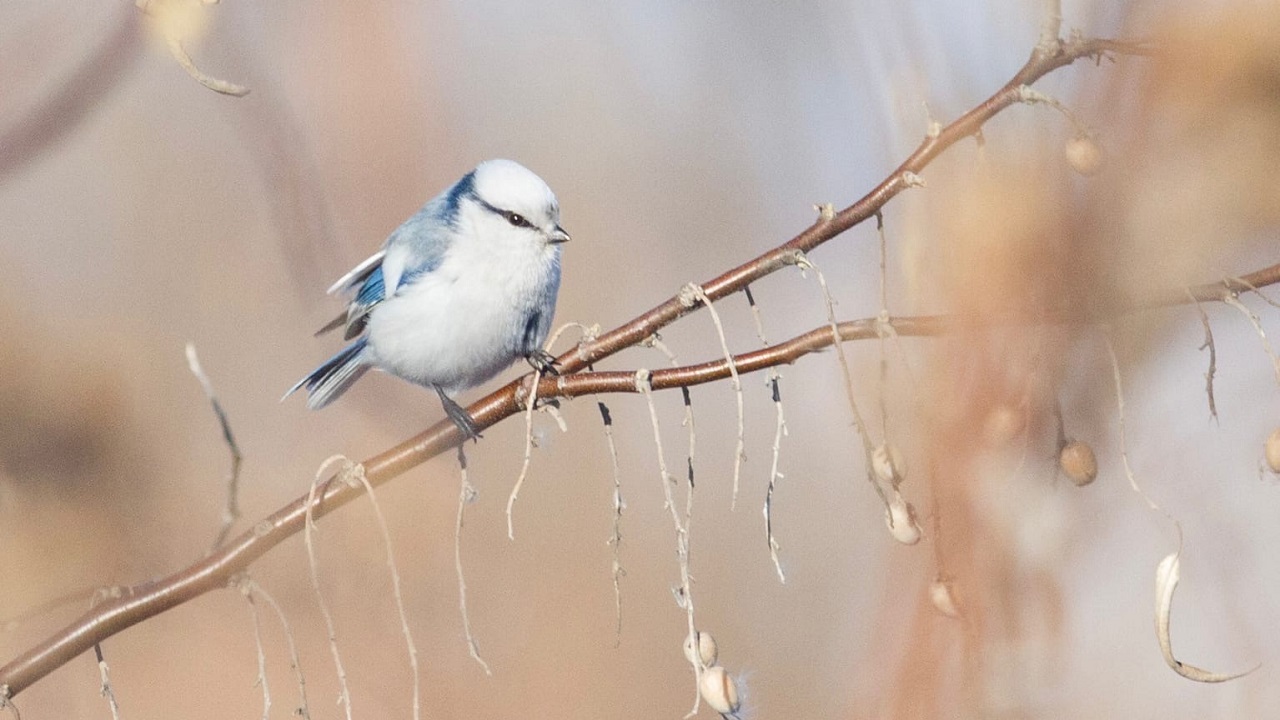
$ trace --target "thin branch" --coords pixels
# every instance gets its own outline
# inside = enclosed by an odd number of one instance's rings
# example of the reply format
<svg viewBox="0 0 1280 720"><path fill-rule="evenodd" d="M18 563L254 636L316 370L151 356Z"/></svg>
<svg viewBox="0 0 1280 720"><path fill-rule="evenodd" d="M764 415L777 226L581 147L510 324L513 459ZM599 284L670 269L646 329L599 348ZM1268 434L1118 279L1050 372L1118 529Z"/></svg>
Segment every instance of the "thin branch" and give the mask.
<svg viewBox="0 0 1280 720"><path fill-rule="evenodd" d="M1119 434L1119 447L1123 468L1131 488L1145 503L1150 509L1163 515L1175 528L1178 538L1179 548L1182 542L1182 530L1180 522L1146 493L1140 486L1130 464L1129 458L1125 416L1125 398L1122 384L1120 364L1108 332L1104 332L1103 337L1112 368L1117 405L1117 414Z"/></svg>
<svg viewBox="0 0 1280 720"><path fill-rule="evenodd" d="M350 487L343 483L332 483L332 478L323 482L324 490L320 492L321 478L332 463L347 460L341 456L334 456L325 460L317 470L308 494L303 512L303 530L309 565L311 584L325 623L329 647L339 685L339 701L343 706L347 720L353 720L350 693L347 683L345 670L337 643L335 624L327 603L324 599L320 584L318 562L312 537L315 526L314 519L318 505L323 502L331 487Z"/></svg>
<svg viewBox="0 0 1280 720"><path fill-rule="evenodd" d="M1062 13L1061 0L1044 0L1045 14L1041 26L1039 40L1036 48L1038 52L1048 55L1053 53L1057 50L1060 43L1060 36L1063 17Z"/></svg>
<svg viewBox="0 0 1280 720"><path fill-rule="evenodd" d="M1214 391L1214 381L1216 373L1216 348L1210 322L1207 314L1199 302L1192 298L1204 330L1204 341L1198 350L1208 350L1209 355L1207 372L1205 373L1206 391L1209 410L1212 419L1218 421Z"/></svg>
<svg viewBox="0 0 1280 720"><path fill-rule="evenodd" d="M215 392L211 381L200 364L194 345L188 341L185 350L189 368L200 384L208 400L219 423L224 441L228 448L231 458L231 464L226 483L226 503L222 516L222 524L211 547L214 551L223 544L235 523L241 516L238 501L239 477L243 456L234 437L228 417Z"/></svg>
<svg viewBox="0 0 1280 720"><path fill-rule="evenodd" d="M706 307L714 323L719 341L730 372L730 381L736 397L737 423L737 441L734 459L731 510L735 509L740 485L741 464L745 457L744 427L745 423L744 404L740 378L731 352L729 348L721 320L712 300L701 286L689 284L681 294L692 307L694 298ZM692 474L692 457L690 457L690 474Z"/></svg>
<svg viewBox="0 0 1280 720"><path fill-rule="evenodd" d="M622 514L626 506L621 490L621 475L615 439L613 433L613 424L612 417L607 405L602 401L597 403L601 417L610 457L613 477L613 497L612 532L607 542L611 547L613 556L612 563L612 581L615 600L616 619L615 630L615 648L620 645L622 622L622 602L620 586L620 578L626 574L620 560L620 545L622 540L621 527Z"/></svg>
<svg viewBox="0 0 1280 720"><path fill-rule="evenodd" d="M521 468L509 494L506 506L506 515L509 540L514 540L513 508L530 468L534 443L533 436L533 414L537 403L539 386L543 374L541 370L536 370L533 374L532 381L529 386L528 399L522 401L525 406L525 440L524 453Z"/></svg>
<svg viewBox="0 0 1280 720"><path fill-rule="evenodd" d="M513 508L530 468L534 444L533 431L533 413L537 406L539 384L544 374L540 368L533 373L527 400L523 400L525 407L525 447L521 469L509 495L506 510L509 541L514 539ZM585 338L592 337L594 330L580 323L572 322L563 325L554 332L544 344L544 349L549 350L567 329L574 328L580 330ZM567 431L562 418L554 416L562 431ZM555 406L548 406L553 412Z"/></svg>
<svg viewBox="0 0 1280 720"><path fill-rule="evenodd" d="M104 656L100 643L93 645L94 652L100 675L100 693L108 702L113 720L120 720L120 713L118 704L110 681L109 672L109 668Z"/></svg>
<svg viewBox="0 0 1280 720"><path fill-rule="evenodd" d="M876 478L872 461L874 448L869 435L869 430L857 404L850 367L842 343L838 341L840 334L833 301L824 276L820 269L806 257L800 257L797 262L802 269L812 270L816 276L825 304L832 341L841 370L842 383L845 389L847 402L850 408L855 430L862 443L864 452L864 462L867 480L872 485L885 507L886 511L890 511L890 501ZM879 335L880 319L877 317L877 334Z"/></svg>
<svg viewBox="0 0 1280 720"><path fill-rule="evenodd" d="M400 621L402 635L405 640L412 676L412 711L414 720L419 720L421 716L420 689L420 676L418 660L418 652L408 622L402 591L402 584L394 554L391 535L372 485L368 480L361 465L357 464L347 464L339 475L350 486L364 489L369 499L384 543L386 562L392 582L393 597Z"/></svg>
<svg viewBox="0 0 1280 720"><path fill-rule="evenodd" d="M764 517L767 542L771 558L780 582L785 585L786 579L779 556L780 545L774 536L772 518L772 502L777 481L784 478L778 470L781 440L787 432L777 374L769 379L772 390L772 398L775 408L775 433L772 448L772 459L768 484L762 512Z"/></svg>
<svg viewBox="0 0 1280 720"><path fill-rule="evenodd" d="M283 631L290 656L290 665L295 677L299 692L300 705L296 708L293 714L306 720L310 720L310 711L307 699L305 678L301 669L301 664L294 635L290 625L281 607L271 594L249 576L243 575L244 591L250 595L260 595L274 611Z"/></svg>
<svg viewBox="0 0 1280 720"><path fill-rule="evenodd" d="M650 371L643 369L634 372L633 379L636 391L644 395L647 402L664 495L665 506L670 512L676 536L676 548L681 580L678 588L673 589L677 604L687 613L688 637L697 637L696 631L690 562L690 529L693 500L693 485L687 489L684 518L676 508L672 488L676 482L667 467L656 405L653 399ZM701 677L701 665L696 655L690 660L695 676L695 699L692 709L685 717L690 717L697 713L701 698L698 688Z"/></svg>
<svg viewBox="0 0 1280 720"><path fill-rule="evenodd" d="M486 675L493 675L489 666L479 653L477 643L472 632L467 603L466 586L461 555L461 542L464 519L465 507L476 499L477 491L468 479L467 463L464 444L460 442L457 447L460 476L460 490L455 524L454 543L455 568L459 597L459 609L470 656L482 667Z"/></svg>
<svg viewBox="0 0 1280 720"><path fill-rule="evenodd" d="M271 700L266 670L266 657L262 637L261 621L257 605L254 599L251 587L246 581L248 576L242 576L239 582L234 583L238 588L250 609L253 623L253 631L256 651L258 672L255 684L261 687L263 703L262 720L269 720Z"/></svg>

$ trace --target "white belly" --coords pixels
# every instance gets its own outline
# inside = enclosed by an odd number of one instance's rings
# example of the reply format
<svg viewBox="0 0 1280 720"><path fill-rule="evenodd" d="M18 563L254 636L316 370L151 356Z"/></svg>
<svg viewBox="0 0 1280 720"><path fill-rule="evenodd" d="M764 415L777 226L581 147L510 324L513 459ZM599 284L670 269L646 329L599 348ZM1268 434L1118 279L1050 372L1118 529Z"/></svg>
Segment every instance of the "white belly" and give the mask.
<svg viewBox="0 0 1280 720"><path fill-rule="evenodd" d="M421 277L373 309L368 323L367 335L374 365L401 378L426 386L438 385L450 394L484 383L517 360L525 323L540 289L550 278L549 267L539 258L478 263L457 252L436 270Z"/></svg>

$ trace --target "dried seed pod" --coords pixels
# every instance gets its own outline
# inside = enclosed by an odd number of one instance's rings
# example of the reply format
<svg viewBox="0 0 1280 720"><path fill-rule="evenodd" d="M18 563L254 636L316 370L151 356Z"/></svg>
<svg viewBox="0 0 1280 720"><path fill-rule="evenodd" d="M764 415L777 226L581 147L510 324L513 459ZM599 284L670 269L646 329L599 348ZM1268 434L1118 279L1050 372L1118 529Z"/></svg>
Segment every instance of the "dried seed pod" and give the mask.
<svg viewBox="0 0 1280 720"><path fill-rule="evenodd" d="M940 577L932 582L929 589L929 597L935 609L943 615L950 618L958 618L960 615L951 583Z"/></svg>
<svg viewBox="0 0 1280 720"><path fill-rule="evenodd" d="M1067 161L1074 171L1084 176L1091 176L1095 174L1101 169L1104 159L1103 152L1099 144L1092 138L1086 135L1082 135L1074 138L1066 144L1064 151Z"/></svg>
<svg viewBox="0 0 1280 720"><path fill-rule="evenodd" d="M737 712L740 706L740 701L736 684L722 666L714 666L702 671L699 688L702 698L716 711L723 715L731 715Z"/></svg>
<svg viewBox="0 0 1280 720"><path fill-rule="evenodd" d="M1077 486L1085 486L1093 482L1097 475L1097 461L1094 453L1088 444L1080 441L1072 441L1062 448L1059 457L1059 462L1062 472Z"/></svg>
<svg viewBox="0 0 1280 720"><path fill-rule="evenodd" d="M900 494L895 493L886 512L886 522L894 539L903 544L909 546L918 543L923 533L916 520L914 508L910 503L904 500Z"/></svg>
<svg viewBox="0 0 1280 720"><path fill-rule="evenodd" d="M1280 473L1280 427L1269 436L1264 445L1265 458L1268 468L1274 473Z"/></svg>
<svg viewBox="0 0 1280 720"><path fill-rule="evenodd" d="M684 646L684 653L687 660L692 664L700 662L702 667L710 667L715 665L718 654L718 647L710 633L702 631L695 631L697 638L698 656L695 660L692 636L687 637Z"/></svg>
<svg viewBox="0 0 1280 720"><path fill-rule="evenodd" d="M875 448L872 454L872 467L877 477L883 482L891 484L895 489L905 479L906 465L901 453L896 445L885 442Z"/></svg>

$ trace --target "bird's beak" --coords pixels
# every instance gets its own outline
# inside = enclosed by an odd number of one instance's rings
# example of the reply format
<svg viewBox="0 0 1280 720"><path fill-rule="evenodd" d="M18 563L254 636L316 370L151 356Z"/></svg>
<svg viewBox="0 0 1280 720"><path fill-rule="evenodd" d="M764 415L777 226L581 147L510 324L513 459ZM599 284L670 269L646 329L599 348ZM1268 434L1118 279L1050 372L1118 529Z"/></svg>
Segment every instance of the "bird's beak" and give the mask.
<svg viewBox="0 0 1280 720"><path fill-rule="evenodd" d="M547 242L551 244L561 244L567 242L571 239L569 234L562 228L558 225L556 225L552 232L549 233L547 237Z"/></svg>

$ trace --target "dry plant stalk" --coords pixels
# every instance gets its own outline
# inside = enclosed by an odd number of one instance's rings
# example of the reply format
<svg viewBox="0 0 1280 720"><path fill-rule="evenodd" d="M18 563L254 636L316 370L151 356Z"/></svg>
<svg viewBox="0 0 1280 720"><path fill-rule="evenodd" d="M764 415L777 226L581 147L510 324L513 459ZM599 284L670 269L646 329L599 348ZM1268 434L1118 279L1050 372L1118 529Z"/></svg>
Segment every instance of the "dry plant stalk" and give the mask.
<svg viewBox="0 0 1280 720"><path fill-rule="evenodd" d="M458 445L458 460L460 475L460 487L454 534L454 559L459 598L459 610L470 657L477 662L488 676L493 675L489 666L479 653L478 646L473 634L469 617L466 585L461 555L461 544L465 510L466 506L474 502L478 494L477 490L468 480L467 463L463 444Z"/></svg>

